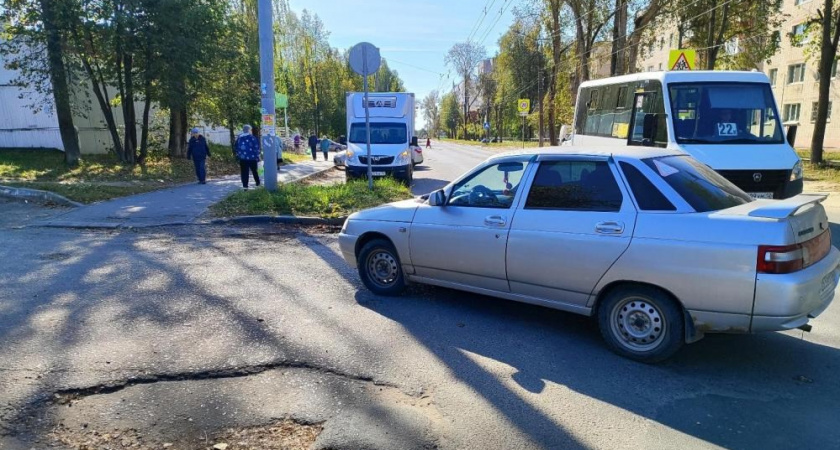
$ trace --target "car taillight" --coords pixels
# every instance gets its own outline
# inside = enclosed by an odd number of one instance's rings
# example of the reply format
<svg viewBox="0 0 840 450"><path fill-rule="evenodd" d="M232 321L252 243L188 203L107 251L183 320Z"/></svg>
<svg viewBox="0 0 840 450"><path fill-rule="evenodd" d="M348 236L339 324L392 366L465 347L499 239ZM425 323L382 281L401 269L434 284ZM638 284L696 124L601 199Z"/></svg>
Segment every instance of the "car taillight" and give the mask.
<svg viewBox="0 0 840 450"><path fill-rule="evenodd" d="M829 253L831 246L831 234L829 229L819 235L803 243L785 246L758 246L757 273L781 274L791 273L809 267L822 259Z"/></svg>

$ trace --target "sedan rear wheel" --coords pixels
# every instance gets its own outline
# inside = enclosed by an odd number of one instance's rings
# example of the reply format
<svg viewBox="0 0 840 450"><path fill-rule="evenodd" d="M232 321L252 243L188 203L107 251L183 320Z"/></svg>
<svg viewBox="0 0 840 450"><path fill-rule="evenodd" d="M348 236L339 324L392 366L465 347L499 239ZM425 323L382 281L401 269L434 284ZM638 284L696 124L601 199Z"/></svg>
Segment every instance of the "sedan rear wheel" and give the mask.
<svg viewBox="0 0 840 450"><path fill-rule="evenodd" d="M364 244L358 256L358 266L361 279L367 288L376 294L392 296L400 294L405 289L405 282L398 254L391 243L383 239L376 239Z"/></svg>
<svg viewBox="0 0 840 450"><path fill-rule="evenodd" d="M623 356L639 361L648 363L659 362L673 355L684 343L684 321L681 309L667 294L655 288L645 286L619 287L607 295L599 309L599 323L602 335L613 351Z"/></svg>

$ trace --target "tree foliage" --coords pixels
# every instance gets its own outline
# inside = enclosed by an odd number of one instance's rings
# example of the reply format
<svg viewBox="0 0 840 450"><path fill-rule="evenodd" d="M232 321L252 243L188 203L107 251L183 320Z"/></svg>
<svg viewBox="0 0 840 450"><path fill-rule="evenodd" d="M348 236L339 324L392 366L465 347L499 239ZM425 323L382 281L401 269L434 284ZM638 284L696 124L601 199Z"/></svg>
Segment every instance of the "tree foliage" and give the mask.
<svg viewBox="0 0 840 450"><path fill-rule="evenodd" d="M92 108L99 108L115 154L126 163L142 162L149 149L152 108L165 110L169 115L168 152L173 157L185 157L188 128L200 119L229 129L232 137L236 128L244 123L256 124L259 119L259 56L257 0L0 0L4 39L0 50L9 55L4 61L19 73L17 82L40 95L32 100L33 108L40 108L42 96L55 94L73 101L55 103L68 121L61 128L73 131L72 117L62 105L71 104L77 114L84 114ZM362 79L348 68L346 52L329 46L328 33L317 15L304 10L300 17L290 10L287 0L274 1L276 84L277 90L290 96L289 116L291 128L306 129L337 136L345 131L345 92L361 90ZM374 90L404 91L404 84L397 73L384 63L372 80ZM51 58L46 58L48 43L61 42L52 46ZM51 13L45 23L44 11Z"/></svg>

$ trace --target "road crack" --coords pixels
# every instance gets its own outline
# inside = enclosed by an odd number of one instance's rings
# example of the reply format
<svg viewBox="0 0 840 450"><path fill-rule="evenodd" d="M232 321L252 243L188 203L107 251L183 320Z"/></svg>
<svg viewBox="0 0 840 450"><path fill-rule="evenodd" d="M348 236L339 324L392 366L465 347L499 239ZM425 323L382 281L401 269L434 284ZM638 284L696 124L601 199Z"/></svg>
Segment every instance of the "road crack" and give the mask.
<svg viewBox="0 0 840 450"><path fill-rule="evenodd" d="M327 375L333 375L351 380L369 383L378 386L399 389L395 384L376 379L370 376L348 373L332 368L314 365L303 361L278 361L269 363L196 371L190 371L165 374L146 374L135 376L122 380L108 382L86 387L61 389L53 392L52 400L64 404L93 395L115 393L133 386L163 382L190 381L247 377L278 369L304 369Z"/></svg>

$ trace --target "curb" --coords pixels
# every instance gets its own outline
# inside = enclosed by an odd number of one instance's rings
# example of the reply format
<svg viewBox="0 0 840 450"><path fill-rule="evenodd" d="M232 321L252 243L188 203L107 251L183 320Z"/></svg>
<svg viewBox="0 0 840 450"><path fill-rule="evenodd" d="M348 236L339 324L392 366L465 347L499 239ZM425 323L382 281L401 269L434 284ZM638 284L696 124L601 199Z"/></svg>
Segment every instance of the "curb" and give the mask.
<svg viewBox="0 0 840 450"><path fill-rule="evenodd" d="M278 216L258 215L256 216L239 216L226 218L215 219L205 223L213 225L247 224L269 224L273 223L301 225L319 225L342 226L346 220L347 217L329 218L298 216L292 216L288 215Z"/></svg>
<svg viewBox="0 0 840 450"><path fill-rule="evenodd" d="M84 206L82 203L76 202L58 194L52 192L26 188L13 187L0 185L0 196L13 199L46 203L56 204L64 206L77 207Z"/></svg>

